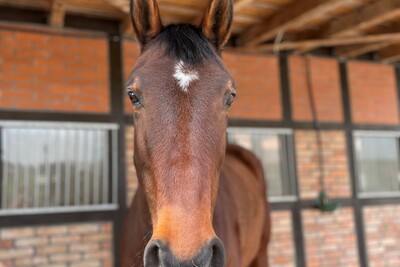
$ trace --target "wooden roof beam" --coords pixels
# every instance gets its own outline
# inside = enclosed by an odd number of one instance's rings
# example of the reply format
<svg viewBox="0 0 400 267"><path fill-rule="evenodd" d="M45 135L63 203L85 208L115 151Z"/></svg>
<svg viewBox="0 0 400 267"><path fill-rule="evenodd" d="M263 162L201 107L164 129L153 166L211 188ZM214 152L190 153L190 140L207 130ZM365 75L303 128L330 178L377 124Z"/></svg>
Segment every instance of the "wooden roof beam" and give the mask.
<svg viewBox="0 0 400 267"><path fill-rule="evenodd" d="M354 58L361 55L375 51L376 51L389 46L393 43L389 42L377 42L379 43L374 43L363 45L354 45L336 48L335 51L338 57L343 58Z"/></svg>
<svg viewBox="0 0 400 267"><path fill-rule="evenodd" d="M246 6L251 4L256 1L254 0L235 0L233 4L233 9L236 14L238 12Z"/></svg>
<svg viewBox="0 0 400 267"><path fill-rule="evenodd" d="M340 7L348 1L343 0L303 0L299 1L295 1L290 4L272 16L268 18L261 23L252 27L238 38L238 43L243 46L253 47L259 44L275 37L278 33L282 32L284 33L302 26Z"/></svg>
<svg viewBox="0 0 400 267"><path fill-rule="evenodd" d="M400 61L400 44L394 44L378 52L378 57L385 63L393 63L399 61Z"/></svg>
<svg viewBox="0 0 400 267"><path fill-rule="evenodd" d="M48 19L48 24L53 27L60 28L64 27L64 23L66 12L66 8L63 2L59 0L53 0L52 3L52 5Z"/></svg>
<svg viewBox="0 0 400 267"><path fill-rule="evenodd" d="M326 32L325 36L327 37L336 36L334 37L343 36L349 36L358 34L377 25L381 24L388 21L393 20L400 17L400 0L380 0L368 5L363 6L359 9L354 11L347 15L342 18L332 22L328 27L325 32Z"/></svg>
<svg viewBox="0 0 400 267"><path fill-rule="evenodd" d="M122 24L122 32L124 36L128 37L132 37L134 36L134 32L131 19L130 16L127 16L123 19Z"/></svg>
<svg viewBox="0 0 400 267"><path fill-rule="evenodd" d="M107 0L105 1L112 5L118 8L124 12L124 13L129 14L130 12L129 0Z"/></svg>
<svg viewBox="0 0 400 267"><path fill-rule="evenodd" d="M331 37L342 37L359 35L366 30L374 27L387 21L393 20L396 18L400 17L400 0L380 0L371 4L362 6L361 8L356 10L329 24L320 31L320 37L324 38ZM316 48L315 46L308 46L297 53L306 53Z"/></svg>
<svg viewBox="0 0 400 267"><path fill-rule="evenodd" d="M300 50L306 47L312 46L317 47L330 47L351 45L360 44L368 44L382 42L400 42L400 33L395 33L391 34L381 34L362 36L349 37L347 38L339 37L327 39L320 39L301 41L290 41L281 43L277 45L273 44L262 45L255 47L245 47L236 49L249 52L271 52L275 51L296 50Z"/></svg>

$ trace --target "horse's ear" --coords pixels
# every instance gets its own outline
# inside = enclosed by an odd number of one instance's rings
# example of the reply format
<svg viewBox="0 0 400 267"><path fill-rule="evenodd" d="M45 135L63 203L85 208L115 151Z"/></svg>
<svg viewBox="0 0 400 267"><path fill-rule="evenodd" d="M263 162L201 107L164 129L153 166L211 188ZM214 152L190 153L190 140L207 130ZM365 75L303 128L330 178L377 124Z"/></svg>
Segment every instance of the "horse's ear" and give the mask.
<svg viewBox="0 0 400 267"><path fill-rule="evenodd" d="M210 0L210 1L201 25L202 31L206 38L211 41L216 48L219 53L228 40L231 32L232 19L233 15L233 7L232 0Z"/></svg>
<svg viewBox="0 0 400 267"><path fill-rule="evenodd" d="M136 36L142 47L158 35L162 30L163 26L161 20L158 6L156 0L130 0L130 10L133 27Z"/></svg>

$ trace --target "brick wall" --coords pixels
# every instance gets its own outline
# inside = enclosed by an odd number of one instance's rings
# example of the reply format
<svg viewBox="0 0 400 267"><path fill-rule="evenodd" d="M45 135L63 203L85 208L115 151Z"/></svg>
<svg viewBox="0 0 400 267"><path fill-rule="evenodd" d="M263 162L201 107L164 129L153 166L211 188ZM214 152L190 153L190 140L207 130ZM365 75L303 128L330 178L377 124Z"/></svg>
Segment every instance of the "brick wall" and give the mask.
<svg viewBox="0 0 400 267"><path fill-rule="evenodd" d="M345 136L344 132L338 131L323 131L322 136L324 153L325 169L325 183L330 197L349 197L351 193L349 169L347 159L347 153ZM295 131L295 138L296 160L299 190L301 198L316 198L320 189L319 180L318 153L316 139L316 132L308 130Z"/></svg>
<svg viewBox="0 0 400 267"><path fill-rule="evenodd" d="M278 60L276 56L254 55L247 55L228 53L223 54L223 59L228 69L235 80L237 92L237 98L231 109L230 114L230 118L253 119L276 120L282 119L281 95L280 91L279 68Z"/></svg>
<svg viewBox="0 0 400 267"><path fill-rule="evenodd" d="M311 86L315 101L318 119L325 122L339 122L343 121L343 117L342 96L340 87L339 66L337 60L327 58L309 57L309 63L311 79ZM308 92L306 58L298 56L290 56L288 61L289 67L289 73L291 94L292 112L293 119L297 121L312 121L312 116Z"/></svg>
<svg viewBox="0 0 400 267"><path fill-rule="evenodd" d="M22 266L31 267L37 266L44 267L104 267L113 266L112 229L112 224L107 222L100 222L96 223L84 223L64 225L14 228L4 228L0 229L0 267Z"/></svg>
<svg viewBox="0 0 400 267"><path fill-rule="evenodd" d="M322 213L316 210L306 210L302 211L303 229L304 233L306 260L307 267L314 267L319 266L330 267L347 266L345 267L359 266L358 253L356 239L356 235L354 223L353 213L351 208L341 208L333 213Z"/></svg>
<svg viewBox="0 0 400 267"><path fill-rule="evenodd" d="M364 207L363 213L365 228L365 237L368 254L369 266L373 267L378 266L400 266L400 205L389 205L385 206Z"/></svg>
<svg viewBox="0 0 400 267"><path fill-rule="evenodd" d="M397 98L396 82L394 70L393 66L373 63L361 62L352 61L348 63L348 78L351 101L352 120L357 123L395 124L399 124L399 119Z"/></svg>
<svg viewBox="0 0 400 267"><path fill-rule="evenodd" d="M296 266L296 255L293 242L293 231L290 211L273 211L271 214L271 222L272 226L271 233L271 240L268 249L268 257L270 266L275 267L283 267Z"/></svg>
<svg viewBox="0 0 400 267"><path fill-rule="evenodd" d="M109 112L109 92L108 51L106 38L79 37L81 38L58 35L0 30L0 89L0 109L79 112L102 113Z"/></svg>
<svg viewBox="0 0 400 267"><path fill-rule="evenodd" d="M109 90L108 42L106 38L91 36L72 37L61 33L55 34L35 33L0 30L0 110L28 110L58 112L109 113ZM113 261L112 254L112 223L105 222L0 229L0 266L111 266ZM238 95L230 114L230 118L271 120L278 121L282 119L281 93L278 60L275 56L248 55L228 53L222 54L229 70L236 80ZM353 212L351 208L341 208L331 215L312 210L302 210L302 216L307 266L359 266ZM393 67L363 62L349 62L348 71L353 120L359 123L399 124L396 84ZM396 215L400 213L399 206L365 207L364 214L368 255L371 266L399 266L399 221ZM343 122L343 112L337 60L311 57L312 83L316 99L319 118L325 122ZM351 192L345 135L342 131L323 131L327 188L331 197L351 197ZM319 190L316 142L314 131L298 130L295 134L296 164L301 199L315 199ZM272 238L269 250L271 266L295 266L296 256L293 241L294 233L290 210L272 212ZM289 63L293 118L297 121L311 121L311 116L306 87L304 59L298 56L290 56ZM136 174L133 165L133 127L128 126L126 130L126 165L127 201L129 205L137 186ZM139 46L133 41L126 39L123 43L123 66L125 80L132 69L139 54ZM126 115L132 112L129 100L125 97L124 108Z"/></svg>

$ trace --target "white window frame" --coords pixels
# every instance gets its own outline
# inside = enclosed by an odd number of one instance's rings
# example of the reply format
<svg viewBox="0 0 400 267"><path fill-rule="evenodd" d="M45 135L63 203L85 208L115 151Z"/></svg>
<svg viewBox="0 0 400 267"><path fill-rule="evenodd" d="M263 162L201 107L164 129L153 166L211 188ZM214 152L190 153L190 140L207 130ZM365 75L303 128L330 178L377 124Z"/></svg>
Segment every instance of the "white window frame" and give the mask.
<svg viewBox="0 0 400 267"><path fill-rule="evenodd" d="M288 128L272 128L258 127L237 126L233 127L228 127L227 131L228 135L231 133L250 133L256 132L268 135L284 135L290 143L290 147L288 143L287 150L291 150L291 152L285 151L287 159L288 167L289 168L287 172L289 181L293 184L293 195L283 196L267 196L269 202L273 203L292 202L296 202L298 199L297 192L296 169L295 162L294 149L293 130Z"/></svg>
<svg viewBox="0 0 400 267"><path fill-rule="evenodd" d="M106 143L112 148L109 160L111 171L111 181L108 185L107 191L111 190L111 196L110 203L93 204L85 205L85 204L65 206L35 207L28 207L8 208L0 207L0 220L2 216L38 214L58 213L75 212L99 211L114 210L118 210L118 139L119 125L114 123L102 123L80 122L41 121L24 121L4 120L0 120L0 129L11 128L15 129L19 128L24 129L40 129L44 130L47 129L51 130L56 129L69 130L67 129L80 130L98 130L109 131L110 135L109 136L111 144ZM6 171L3 165L1 176L3 180L6 175ZM0 182L3 183L2 179Z"/></svg>
<svg viewBox="0 0 400 267"><path fill-rule="evenodd" d="M357 184L356 192L356 196L361 199L384 198L400 197L400 190L396 192L389 191L371 192L361 192L359 187L360 179L359 175L361 171L358 169L357 156L357 150L356 146L357 138L362 137L390 138L398 138L398 144L400 144L400 132L398 131L371 130L358 130L353 132L353 146L354 156L353 161L355 172L355 177ZM398 160L400 161L400 152ZM400 147L397 148L400 149Z"/></svg>

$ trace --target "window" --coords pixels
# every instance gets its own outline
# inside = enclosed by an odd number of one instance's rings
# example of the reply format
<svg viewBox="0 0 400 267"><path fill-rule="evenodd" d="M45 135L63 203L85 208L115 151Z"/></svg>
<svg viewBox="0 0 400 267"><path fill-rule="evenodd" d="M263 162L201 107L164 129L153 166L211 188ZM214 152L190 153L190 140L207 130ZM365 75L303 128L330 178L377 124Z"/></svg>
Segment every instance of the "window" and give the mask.
<svg viewBox="0 0 400 267"><path fill-rule="evenodd" d="M384 132L357 132L354 137L355 143L356 164L359 184L359 191L361 195L371 195L384 193L386 195L396 194L400 193L399 150L399 141L400 133Z"/></svg>
<svg viewBox="0 0 400 267"><path fill-rule="evenodd" d="M293 144L292 135L290 130L278 130L255 128L241 128L228 128L228 138L229 142L238 144L254 152L261 161L263 166L268 185L268 195L271 200L280 200L284 198L288 198L292 199L295 194L294 169L293 158Z"/></svg>
<svg viewBox="0 0 400 267"><path fill-rule="evenodd" d="M5 214L43 212L58 212L62 211L116 208L117 199L117 184L116 164L117 134L118 126L113 124L28 122L0 121L1 150L0 193L0 214Z"/></svg>

